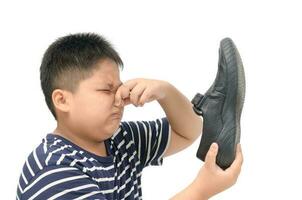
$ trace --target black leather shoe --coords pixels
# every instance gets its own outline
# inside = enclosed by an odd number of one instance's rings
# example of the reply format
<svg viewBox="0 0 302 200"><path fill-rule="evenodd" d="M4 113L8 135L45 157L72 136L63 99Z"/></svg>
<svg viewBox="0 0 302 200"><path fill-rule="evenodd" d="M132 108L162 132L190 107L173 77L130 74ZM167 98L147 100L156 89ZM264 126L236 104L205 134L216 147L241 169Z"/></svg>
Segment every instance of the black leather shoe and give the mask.
<svg viewBox="0 0 302 200"><path fill-rule="evenodd" d="M233 41L229 38L225 38L220 42L219 56L218 71L214 82L204 95L196 94L192 101L194 111L199 115L203 115L203 132L197 153L197 157L204 161L210 145L214 142L218 143L219 147L219 150L216 161L219 166L223 169L227 168L231 165L235 158L236 151L236 147L240 140L240 119L244 101L245 93L245 78L243 66L239 53Z"/></svg>

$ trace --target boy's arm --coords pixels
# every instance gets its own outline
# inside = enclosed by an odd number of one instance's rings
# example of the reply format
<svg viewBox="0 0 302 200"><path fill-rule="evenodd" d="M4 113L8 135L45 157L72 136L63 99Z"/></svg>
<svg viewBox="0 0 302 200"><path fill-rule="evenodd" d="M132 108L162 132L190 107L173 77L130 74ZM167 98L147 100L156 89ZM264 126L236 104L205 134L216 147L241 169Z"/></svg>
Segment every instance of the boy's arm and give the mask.
<svg viewBox="0 0 302 200"><path fill-rule="evenodd" d="M164 156L168 156L176 153L184 149L192 144L200 135L202 131L202 118L195 114L192 108L191 102L179 91L172 85L167 82L163 82L163 90L165 94L165 97L161 99L158 99L158 101L165 113L171 126L171 135L170 144Z"/></svg>
<svg viewBox="0 0 302 200"><path fill-rule="evenodd" d="M194 113L191 102L171 84L165 81L146 79L138 79L133 79L125 82L117 91L116 96L115 103L118 107L121 103L122 104L126 105L131 103L136 106L142 106L146 103L155 100L157 100L163 109L171 126L171 137L170 141L169 146L166 151L164 156L168 156L176 153L184 149L189 146L200 136L202 129L202 119Z"/></svg>
<svg viewBox="0 0 302 200"><path fill-rule="evenodd" d="M243 161L243 157L240 144L237 146L236 157L234 161L230 167L224 171L216 165L216 158L218 150L218 145L216 144L212 144L206 156L205 163L199 172L195 180L186 188L182 191L177 194L169 200L188 200L186 199L195 200L204 200L208 199L217 194L227 189L236 183L238 177L240 173Z"/></svg>
<svg viewBox="0 0 302 200"><path fill-rule="evenodd" d="M189 200L187 199L194 200L207 200L208 198L204 196L203 197L203 193L200 190L200 186L193 182L183 190L168 200Z"/></svg>
<svg viewBox="0 0 302 200"><path fill-rule="evenodd" d="M155 100L159 102L166 114L172 129L170 145L167 150L165 156L170 155L179 151L190 145L201 134L202 126L202 120L193 112L191 103L174 87L170 84L164 81L145 79L134 79L126 82L116 91L115 105L117 106L130 104L130 103L136 106L142 106L146 103ZM240 145L238 145L235 159L232 165L224 171L216 165L216 158L218 150L218 144L213 144L206 155L205 163L199 172L195 180L185 189L170 199L173 200L202 200L210 198L216 194L225 190L233 185L236 181L240 173L243 158Z"/></svg>

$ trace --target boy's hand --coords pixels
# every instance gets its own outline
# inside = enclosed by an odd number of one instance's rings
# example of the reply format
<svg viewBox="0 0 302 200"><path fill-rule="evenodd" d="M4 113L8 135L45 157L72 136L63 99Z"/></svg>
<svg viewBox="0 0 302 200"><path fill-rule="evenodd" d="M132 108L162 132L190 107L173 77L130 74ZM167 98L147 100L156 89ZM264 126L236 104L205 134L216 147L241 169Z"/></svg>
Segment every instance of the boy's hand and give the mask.
<svg viewBox="0 0 302 200"><path fill-rule="evenodd" d="M154 100L158 100L164 98L165 96L165 87L168 83L164 81L147 79L137 78L139 79L134 79L126 81L124 84L119 87L115 95L115 105L118 106L122 105L125 106L129 104L132 104L136 106L142 106L146 103Z"/></svg>
<svg viewBox="0 0 302 200"><path fill-rule="evenodd" d="M210 148L208 152L206 157L205 162L193 184L195 184L198 189L202 192L202 196L207 199L225 190L235 184L240 173L241 168L243 161L243 157L240 144L237 145L236 156L235 160L229 168L224 171L216 164L216 158L218 151L218 145L215 143L213 143Z"/></svg>

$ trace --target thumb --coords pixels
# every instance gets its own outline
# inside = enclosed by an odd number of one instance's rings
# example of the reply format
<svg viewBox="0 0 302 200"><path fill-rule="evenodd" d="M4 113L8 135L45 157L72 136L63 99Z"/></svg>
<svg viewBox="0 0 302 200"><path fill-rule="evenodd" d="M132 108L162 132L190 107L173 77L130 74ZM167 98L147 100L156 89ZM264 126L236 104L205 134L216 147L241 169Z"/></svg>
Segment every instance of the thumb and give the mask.
<svg viewBox="0 0 302 200"><path fill-rule="evenodd" d="M123 98L124 106L130 105L128 104L131 104L131 101L129 97L124 99Z"/></svg>
<svg viewBox="0 0 302 200"><path fill-rule="evenodd" d="M218 152L218 148L219 148L217 143L212 143L212 144L209 149L205 159L205 165L210 168L214 168L216 165L216 157Z"/></svg>

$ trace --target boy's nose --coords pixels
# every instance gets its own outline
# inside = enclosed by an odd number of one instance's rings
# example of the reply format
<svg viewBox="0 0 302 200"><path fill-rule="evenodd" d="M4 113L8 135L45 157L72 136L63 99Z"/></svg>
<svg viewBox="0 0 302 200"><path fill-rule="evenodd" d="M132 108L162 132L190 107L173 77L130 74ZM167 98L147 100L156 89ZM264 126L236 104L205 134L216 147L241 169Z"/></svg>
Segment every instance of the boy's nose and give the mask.
<svg viewBox="0 0 302 200"><path fill-rule="evenodd" d="M113 103L114 106L119 108L123 108L124 106L124 102L122 98L116 98L116 96L114 96Z"/></svg>

